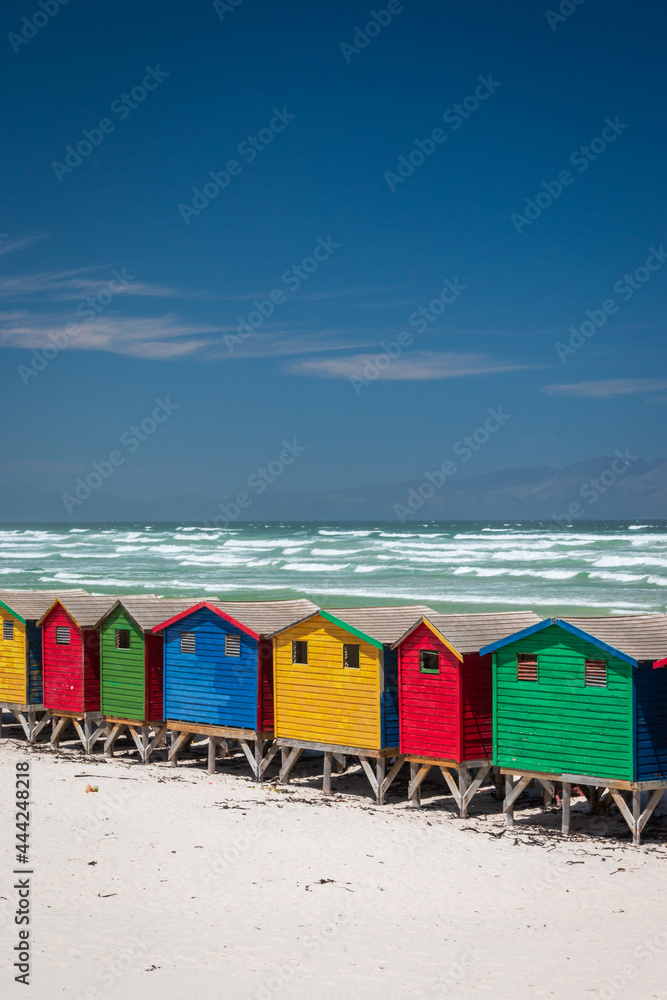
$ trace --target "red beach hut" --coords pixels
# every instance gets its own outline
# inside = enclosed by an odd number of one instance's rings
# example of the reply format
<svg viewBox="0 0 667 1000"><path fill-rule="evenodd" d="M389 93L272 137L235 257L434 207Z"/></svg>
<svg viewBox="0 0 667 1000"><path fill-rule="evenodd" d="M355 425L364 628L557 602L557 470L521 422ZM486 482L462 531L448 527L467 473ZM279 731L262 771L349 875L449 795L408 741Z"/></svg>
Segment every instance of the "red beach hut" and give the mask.
<svg viewBox="0 0 667 1000"><path fill-rule="evenodd" d="M479 650L487 644L505 636L537 624L540 619L530 610L510 613L494 613L441 615L433 613L422 618L394 643L399 652L399 695L400 751L410 764L411 774L409 797L414 805L420 804L420 785L433 766L440 768L463 817L473 795L489 772L492 764L492 655L480 657Z"/></svg>

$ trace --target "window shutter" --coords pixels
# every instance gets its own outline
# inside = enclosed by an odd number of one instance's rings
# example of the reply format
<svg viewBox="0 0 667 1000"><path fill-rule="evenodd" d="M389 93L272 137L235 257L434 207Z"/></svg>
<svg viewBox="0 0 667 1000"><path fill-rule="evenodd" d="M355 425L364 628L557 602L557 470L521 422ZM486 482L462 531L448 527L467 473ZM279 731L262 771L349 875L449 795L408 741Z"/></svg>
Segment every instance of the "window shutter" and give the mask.
<svg viewBox="0 0 667 1000"><path fill-rule="evenodd" d="M65 626L56 626L56 644L70 644L70 628Z"/></svg>
<svg viewBox="0 0 667 1000"><path fill-rule="evenodd" d="M517 680L533 682L537 682L538 678L538 662L536 654L517 654Z"/></svg>
<svg viewBox="0 0 667 1000"><path fill-rule="evenodd" d="M419 650L419 658L420 672L428 674L439 674L439 654L437 650L425 650Z"/></svg>
<svg viewBox="0 0 667 1000"><path fill-rule="evenodd" d="M130 649L130 629L119 629L121 628L115 630L115 647L118 649Z"/></svg>
<svg viewBox="0 0 667 1000"><path fill-rule="evenodd" d="M308 661L308 654L307 649L308 645L307 641L295 641L292 642L292 662L295 664L307 665Z"/></svg>
<svg viewBox="0 0 667 1000"><path fill-rule="evenodd" d="M239 657L241 650L241 638L240 634L233 634L231 633L226 635L225 640L225 655L232 657Z"/></svg>
<svg viewBox="0 0 667 1000"><path fill-rule="evenodd" d="M191 632L180 632L180 650L182 653L195 654L196 650L196 646L195 633L190 631Z"/></svg>
<svg viewBox="0 0 667 1000"><path fill-rule="evenodd" d="M14 624L13 620L7 619L3 619L3 639L6 641L10 641L14 639Z"/></svg>
<svg viewBox="0 0 667 1000"><path fill-rule="evenodd" d="M585 686L590 687L607 687L607 661L597 660L585 660Z"/></svg>
<svg viewBox="0 0 667 1000"><path fill-rule="evenodd" d="M359 669L360 665L360 648L359 644L344 644L343 649L343 665L347 668Z"/></svg>

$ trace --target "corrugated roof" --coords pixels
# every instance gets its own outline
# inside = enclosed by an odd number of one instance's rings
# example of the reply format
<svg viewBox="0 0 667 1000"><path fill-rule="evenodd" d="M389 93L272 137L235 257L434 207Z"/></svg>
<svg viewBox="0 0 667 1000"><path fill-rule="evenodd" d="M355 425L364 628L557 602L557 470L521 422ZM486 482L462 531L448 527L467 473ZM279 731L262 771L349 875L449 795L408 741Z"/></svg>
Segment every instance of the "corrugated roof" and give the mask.
<svg viewBox="0 0 667 1000"><path fill-rule="evenodd" d="M624 653L639 662L644 661L654 662L667 656L667 614L663 613L641 615L554 619L554 622L563 621L592 636L609 646Z"/></svg>
<svg viewBox="0 0 667 1000"><path fill-rule="evenodd" d="M0 590L0 601L24 620L37 621L48 609L56 598L62 595L87 595L88 591L78 588L67 590L33 591L20 591Z"/></svg>
<svg viewBox="0 0 667 1000"><path fill-rule="evenodd" d="M308 599L296 599L296 600L257 602L232 602L214 601L210 602L227 614L256 633L262 636L267 636L285 628L319 611L319 607Z"/></svg>
<svg viewBox="0 0 667 1000"><path fill-rule="evenodd" d="M429 622L445 636L454 648L463 654L477 652L486 645L536 624L541 620L533 611L518 611L516 612L460 614L430 614L426 616Z"/></svg>
<svg viewBox="0 0 667 1000"><path fill-rule="evenodd" d="M217 598L195 598L177 599L148 596L133 597L117 598L112 607L117 603L122 604L129 614L144 632L149 632L157 625L205 600L211 603L218 603ZM103 613L98 620L98 624L105 617L107 613Z"/></svg>
<svg viewBox="0 0 667 1000"><path fill-rule="evenodd" d="M427 606L420 605L409 606L326 609L327 613L343 622L364 633L379 642L386 644L394 643L422 617L429 617L437 614Z"/></svg>
<svg viewBox="0 0 667 1000"><path fill-rule="evenodd" d="M145 595L112 595L96 596L88 595L82 596L74 595L70 596L62 595L58 599L68 613L81 628L93 628L102 617L120 600L132 598L138 600L157 599L157 595ZM47 616L45 612L41 620Z"/></svg>

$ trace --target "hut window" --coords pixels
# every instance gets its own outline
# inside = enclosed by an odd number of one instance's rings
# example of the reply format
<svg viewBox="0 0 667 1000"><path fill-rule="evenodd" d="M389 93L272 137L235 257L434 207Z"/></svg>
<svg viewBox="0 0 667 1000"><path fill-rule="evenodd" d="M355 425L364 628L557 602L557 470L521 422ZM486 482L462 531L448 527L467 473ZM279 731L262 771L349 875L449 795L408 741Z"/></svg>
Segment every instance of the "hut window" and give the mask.
<svg viewBox="0 0 667 1000"><path fill-rule="evenodd" d="M600 660L585 660L585 686L596 687L607 687L607 662Z"/></svg>
<svg viewBox="0 0 667 1000"><path fill-rule="evenodd" d="M115 648L120 649L130 649L130 630L117 628L115 631Z"/></svg>
<svg viewBox="0 0 667 1000"><path fill-rule="evenodd" d="M70 643L70 628L65 626L56 626L56 644L69 645Z"/></svg>
<svg viewBox="0 0 667 1000"><path fill-rule="evenodd" d="M190 631L191 632L180 632L180 651L183 653L193 654L196 652L195 633Z"/></svg>
<svg viewBox="0 0 667 1000"><path fill-rule="evenodd" d="M14 624L13 620L3 619L3 639L6 641L10 641L14 639Z"/></svg>
<svg viewBox="0 0 667 1000"><path fill-rule="evenodd" d="M307 641L292 641L292 663L297 664L307 665L308 661L308 645Z"/></svg>
<svg viewBox="0 0 667 1000"><path fill-rule="evenodd" d="M239 657L241 652L241 638L240 634L227 634L225 638L225 655L232 657Z"/></svg>
<svg viewBox="0 0 667 1000"><path fill-rule="evenodd" d="M517 680L524 681L537 682L538 678L538 662L536 654L517 654Z"/></svg>
<svg viewBox="0 0 667 1000"><path fill-rule="evenodd" d="M343 644L343 663L344 667L349 668L359 669L360 665L360 648L359 644Z"/></svg>
<svg viewBox="0 0 667 1000"><path fill-rule="evenodd" d="M433 674L439 674L439 653L435 650L421 649L419 652L419 665L420 673Z"/></svg>

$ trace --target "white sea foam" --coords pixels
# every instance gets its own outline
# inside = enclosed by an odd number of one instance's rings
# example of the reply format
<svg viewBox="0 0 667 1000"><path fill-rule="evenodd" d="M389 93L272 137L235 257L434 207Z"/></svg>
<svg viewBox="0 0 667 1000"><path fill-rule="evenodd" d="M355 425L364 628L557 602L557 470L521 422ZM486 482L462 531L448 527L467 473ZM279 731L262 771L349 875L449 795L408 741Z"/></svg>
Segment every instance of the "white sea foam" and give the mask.
<svg viewBox="0 0 667 1000"><path fill-rule="evenodd" d="M284 564L281 568L283 571L302 572L323 572L340 571L349 567L350 563L319 563L293 562Z"/></svg>

